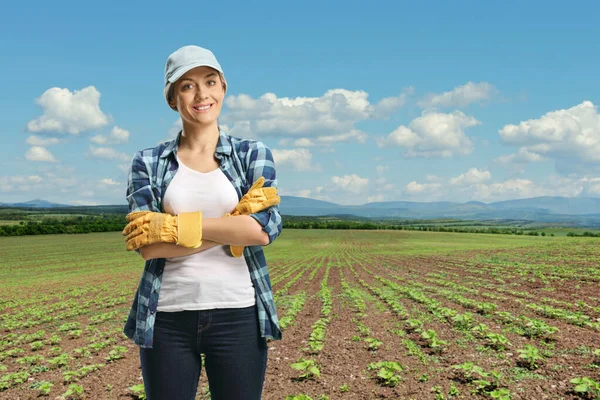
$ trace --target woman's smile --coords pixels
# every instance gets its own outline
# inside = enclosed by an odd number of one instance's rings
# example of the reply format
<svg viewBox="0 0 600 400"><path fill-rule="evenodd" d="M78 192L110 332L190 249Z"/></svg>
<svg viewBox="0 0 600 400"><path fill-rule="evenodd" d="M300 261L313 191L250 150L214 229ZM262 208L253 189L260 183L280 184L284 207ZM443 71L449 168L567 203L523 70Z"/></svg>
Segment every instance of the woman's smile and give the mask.
<svg viewBox="0 0 600 400"><path fill-rule="evenodd" d="M200 113L204 113L210 110L214 104L213 102L212 104L208 104L204 105L200 104L196 105L193 105L192 108L195 112Z"/></svg>

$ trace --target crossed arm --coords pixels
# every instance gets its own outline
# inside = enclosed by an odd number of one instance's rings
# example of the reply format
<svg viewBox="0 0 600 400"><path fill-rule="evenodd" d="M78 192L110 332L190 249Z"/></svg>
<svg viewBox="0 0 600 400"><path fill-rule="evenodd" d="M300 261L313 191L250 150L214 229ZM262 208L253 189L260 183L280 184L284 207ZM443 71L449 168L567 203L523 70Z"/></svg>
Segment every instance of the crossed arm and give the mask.
<svg viewBox="0 0 600 400"><path fill-rule="evenodd" d="M160 243L148 245L140 248L139 252L145 260L156 258L168 258L188 255L200 252L218 245L251 246L267 246L279 235L282 229L282 220L276 205L250 215L243 215L220 218L204 218L202 222L202 245L196 249L186 248L169 243ZM127 195L130 212L143 210L158 211L158 203L153 192L148 173L148 163L155 162L156 154L140 151L134 156L129 173ZM264 187L277 187L276 171L272 154L269 148L260 142L254 142L249 147L243 157L246 161L247 169L246 179L253 184L261 177L265 178Z"/></svg>
<svg viewBox="0 0 600 400"><path fill-rule="evenodd" d="M269 242L269 237L262 227L253 217L243 215L227 218L204 218L202 222L202 245L197 249L187 248L170 243L157 243L144 246L140 248L140 254L144 260L156 258L166 258L186 256L200 252L219 245L250 246L257 245L266 246Z"/></svg>

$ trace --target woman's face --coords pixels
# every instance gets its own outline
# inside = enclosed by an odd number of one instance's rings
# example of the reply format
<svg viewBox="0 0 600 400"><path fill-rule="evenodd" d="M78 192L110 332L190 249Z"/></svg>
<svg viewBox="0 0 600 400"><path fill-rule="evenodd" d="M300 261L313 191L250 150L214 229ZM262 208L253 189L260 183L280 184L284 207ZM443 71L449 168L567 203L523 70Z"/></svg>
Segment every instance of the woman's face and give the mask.
<svg viewBox="0 0 600 400"><path fill-rule="evenodd" d="M192 69L184 74L175 84L173 102L184 121L194 124L208 125L214 123L217 119L220 113L225 93L224 87L218 72L212 68L205 66L200 66Z"/></svg>

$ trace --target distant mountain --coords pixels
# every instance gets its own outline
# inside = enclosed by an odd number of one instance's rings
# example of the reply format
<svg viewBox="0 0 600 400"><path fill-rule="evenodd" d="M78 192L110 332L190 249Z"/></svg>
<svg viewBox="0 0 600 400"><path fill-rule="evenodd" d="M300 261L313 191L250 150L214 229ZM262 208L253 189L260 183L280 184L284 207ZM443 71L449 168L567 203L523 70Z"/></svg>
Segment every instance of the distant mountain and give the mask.
<svg viewBox="0 0 600 400"><path fill-rule="evenodd" d="M345 206L325 201L293 196L281 196L281 201L279 208L282 215L305 216L333 216L350 215L367 218L391 218L424 219L449 218L479 220L493 220L512 219L546 222L557 222L566 223L577 226L600 226L600 198L591 198L579 197L575 198L557 197L542 197L486 203L474 201L464 203L450 202L413 202L407 201L373 202L360 205ZM127 212L127 205L97 206L73 206L49 202L39 199L26 202L9 204L0 204L3 207L43 208L67 208L81 210L104 212Z"/></svg>
<svg viewBox="0 0 600 400"><path fill-rule="evenodd" d="M35 199L26 202L14 203L0 203L0 206L5 207L28 208L51 208L62 207L60 208L68 207L72 207L72 205L68 205L50 202L40 199Z"/></svg>
<svg viewBox="0 0 600 400"><path fill-rule="evenodd" d="M466 203L446 202L411 202L407 201L375 202L352 206L345 206L327 202L315 203L316 200L290 196L281 196L280 213L286 215L316 216L331 215L352 214L357 216L375 218L406 218L410 219L441 218L474 219L480 220L489 219L519 219L548 222L566 222L577 225L584 224L588 226L600 226L600 198L583 198L543 197L487 203L472 201Z"/></svg>

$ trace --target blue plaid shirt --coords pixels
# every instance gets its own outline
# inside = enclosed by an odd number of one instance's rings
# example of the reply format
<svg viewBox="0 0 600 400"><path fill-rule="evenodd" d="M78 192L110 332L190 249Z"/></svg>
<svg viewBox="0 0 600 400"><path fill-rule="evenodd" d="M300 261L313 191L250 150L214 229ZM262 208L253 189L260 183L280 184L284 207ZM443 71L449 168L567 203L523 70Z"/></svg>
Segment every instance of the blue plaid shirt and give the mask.
<svg viewBox="0 0 600 400"><path fill-rule="evenodd" d="M128 177L127 198L130 212L147 210L155 212L163 212L163 200L167 187L179 168L175 157L181 136L181 131L176 139L138 152L134 156ZM240 198L247 192L252 184L261 176L265 177L264 187L277 187L275 166L270 149L260 141L237 138L220 131L215 157L220 160L220 168L231 182ZM155 318L165 262L164 258L146 260L143 273L124 329L124 334L140 347L152 348ZM275 307L270 279L262 246L245 246L244 255L255 291L260 329L263 337L279 340L282 336ZM277 204L250 216L259 222L269 237L269 245L282 231L282 221Z"/></svg>

